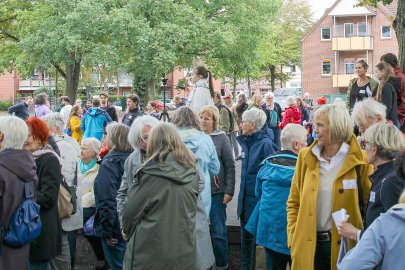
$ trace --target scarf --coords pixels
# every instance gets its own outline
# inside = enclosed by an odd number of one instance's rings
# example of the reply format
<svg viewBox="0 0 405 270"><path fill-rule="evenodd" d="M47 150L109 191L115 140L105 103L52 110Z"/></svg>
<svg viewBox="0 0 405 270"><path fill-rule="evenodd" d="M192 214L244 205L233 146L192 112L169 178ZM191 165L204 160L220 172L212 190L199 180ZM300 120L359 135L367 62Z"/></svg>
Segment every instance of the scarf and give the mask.
<svg viewBox="0 0 405 270"><path fill-rule="evenodd" d="M90 163L86 165L87 164L84 164L83 160L81 160L79 161L81 173L83 174L92 168L96 163L96 159L92 159Z"/></svg>
<svg viewBox="0 0 405 270"><path fill-rule="evenodd" d="M55 152L53 150L51 146L47 144L47 145L44 146L44 147L33 152L32 154L34 157L34 159L36 159L47 153L52 153L59 158Z"/></svg>

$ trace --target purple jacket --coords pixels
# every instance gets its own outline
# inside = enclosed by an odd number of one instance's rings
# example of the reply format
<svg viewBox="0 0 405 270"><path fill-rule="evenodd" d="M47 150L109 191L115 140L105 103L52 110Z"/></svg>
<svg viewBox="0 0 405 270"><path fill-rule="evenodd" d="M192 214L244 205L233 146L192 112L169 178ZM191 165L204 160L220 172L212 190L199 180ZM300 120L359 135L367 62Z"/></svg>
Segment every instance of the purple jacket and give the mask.
<svg viewBox="0 0 405 270"><path fill-rule="evenodd" d="M51 111L46 105L42 104L43 105L35 105L35 116L39 118L50 113Z"/></svg>

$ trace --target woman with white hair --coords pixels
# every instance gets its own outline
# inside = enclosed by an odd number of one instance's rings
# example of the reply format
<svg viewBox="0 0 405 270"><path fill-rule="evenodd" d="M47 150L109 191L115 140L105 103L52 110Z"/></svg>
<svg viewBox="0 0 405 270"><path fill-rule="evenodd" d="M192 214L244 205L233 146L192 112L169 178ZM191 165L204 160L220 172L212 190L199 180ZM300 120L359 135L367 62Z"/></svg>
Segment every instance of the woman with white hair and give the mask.
<svg viewBox="0 0 405 270"><path fill-rule="evenodd" d="M302 149L299 153L296 169L292 182L290 194L287 203L287 221L288 245L291 249L292 263L292 270L299 269L336 269L336 265L339 248L338 240L340 239L336 226L332 223L332 213L342 209L346 209L352 223L358 228L362 228L362 218L361 211L367 203L371 185L368 176L373 169L368 163L367 155L360 147L353 133L353 124L348 111L345 107L339 104L328 104L317 109L314 114L314 126L317 139L310 147ZM362 190L363 200L359 200L358 189ZM354 241L348 242L350 248L354 245Z"/></svg>
<svg viewBox="0 0 405 270"><path fill-rule="evenodd" d="M290 191L291 181L294 173L297 160L298 152L307 146L307 131L302 125L296 124L287 124L281 133L282 150L270 156L263 161L262 166L257 175L256 194L258 201L257 205L246 226L247 230L256 236L256 244L264 247L266 254L266 269L279 270L286 270L287 264L291 265L290 251L287 245L287 217L285 205Z"/></svg>
<svg viewBox="0 0 405 270"><path fill-rule="evenodd" d="M284 115L282 121L279 125L279 126L282 130L287 124L292 123L297 124L301 124L301 113L300 109L296 106L296 100L294 96L288 96L286 100L287 107L285 110Z"/></svg>
<svg viewBox="0 0 405 270"><path fill-rule="evenodd" d="M124 172L119 190L117 192L117 209L120 223L122 228L122 218L123 208L125 204L128 189L134 185L134 177L133 177L140 168L145 160L146 154L147 143L149 135L151 129L159 123L159 122L154 116L145 115L136 118L131 126L130 130L128 134L128 141L132 146L134 150L129 156L126 160L124 166ZM126 238L125 234L123 238Z"/></svg>
<svg viewBox="0 0 405 270"><path fill-rule="evenodd" d="M397 176L394 161L397 155L401 153L405 148L405 139L399 129L393 125L382 123L378 123L367 129L365 133L366 146L365 150L367 154L369 162L374 165L376 169L370 176L372 185L367 207L365 214L365 226L364 230L358 229L349 222L342 222L339 226L339 234L349 239L358 241L362 232L367 229L380 214L389 210L398 200L405 187L405 181Z"/></svg>
<svg viewBox="0 0 405 270"><path fill-rule="evenodd" d="M94 182L99 172L98 155L100 151L101 147L100 141L95 138L86 138L81 141L81 154L79 163L80 165L80 171L82 175L82 191L81 195L82 199L83 215L83 225L95 214L95 205L94 186ZM96 269L107 269L108 264L106 264L103 249L100 238L95 236L84 235L89 242L95 255L97 260L97 264Z"/></svg>
<svg viewBox="0 0 405 270"><path fill-rule="evenodd" d="M60 161L62 168L62 174L69 187L75 187L76 193L76 213L67 218L63 218L61 221L62 225L62 254L51 259L50 266L51 264L52 269L68 269L74 262L75 255L73 252L75 250L73 242L68 243L68 233L83 227L83 216L81 200L81 172L80 174L78 163L80 155L80 147L75 139L70 137L64 133L64 117L59 113L53 113L53 112L42 117L41 119L45 121L51 132L60 151ZM71 245L69 250L69 244ZM70 253L71 250L73 254Z"/></svg>
<svg viewBox="0 0 405 270"><path fill-rule="evenodd" d="M241 126L242 134L237 139L242 148L242 162L240 192L239 190L237 214L240 219L241 229L241 269L252 269L252 265L254 256L254 249L255 243L254 236L247 231L245 227L256 205L257 201L255 194L255 189L256 179L260 163L266 158L275 152L277 148L272 139L267 129L262 129L266 121L266 115L263 110L255 109L251 109L243 113Z"/></svg>
<svg viewBox="0 0 405 270"><path fill-rule="evenodd" d="M95 235L101 238L104 254L109 266L113 269L122 269L126 245L121 233L121 228L118 217L117 204L116 198L117 192L120 187L124 170L124 165L125 161L133 150L127 139L130 128L124 124L112 123L106 126L106 145L110 151L103 159L100 165L99 172L94 183L94 191L96 206L96 210L93 227L95 231Z"/></svg>
<svg viewBox="0 0 405 270"><path fill-rule="evenodd" d="M0 220L2 228L7 229L12 216L17 208L24 200L24 192L25 184L29 189L36 199L36 191L38 180L36 173L36 166L33 156L27 151L22 149L24 143L28 136L28 128L23 120L15 116L2 116L0 119L0 199L2 202L2 207L0 213ZM2 251L0 258L0 269L7 269L26 270L28 266L30 244L19 247L11 247L3 243L0 243Z"/></svg>

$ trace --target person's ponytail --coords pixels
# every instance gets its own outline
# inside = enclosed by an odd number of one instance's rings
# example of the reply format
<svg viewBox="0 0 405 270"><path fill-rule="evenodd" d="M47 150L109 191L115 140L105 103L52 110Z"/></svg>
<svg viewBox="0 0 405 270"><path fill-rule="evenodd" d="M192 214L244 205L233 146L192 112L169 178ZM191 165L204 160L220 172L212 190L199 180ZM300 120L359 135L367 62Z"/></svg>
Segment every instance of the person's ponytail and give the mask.
<svg viewBox="0 0 405 270"><path fill-rule="evenodd" d="M209 87L211 97L214 98L215 93L213 84L212 75L210 71L208 69L207 71L208 75Z"/></svg>

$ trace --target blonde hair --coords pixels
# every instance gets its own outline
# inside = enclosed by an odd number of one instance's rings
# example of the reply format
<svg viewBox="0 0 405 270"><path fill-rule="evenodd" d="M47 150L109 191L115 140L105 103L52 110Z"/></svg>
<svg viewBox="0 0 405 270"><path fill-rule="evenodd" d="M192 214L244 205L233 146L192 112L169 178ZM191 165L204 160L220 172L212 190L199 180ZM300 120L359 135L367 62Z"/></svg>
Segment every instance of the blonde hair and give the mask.
<svg viewBox="0 0 405 270"><path fill-rule="evenodd" d="M127 138L128 138L128 134L130 129L129 126L122 124L113 122L106 126L107 140L109 140L112 144L113 145L111 151L114 150L120 152L129 153L133 151L133 149Z"/></svg>
<svg viewBox="0 0 405 270"><path fill-rule="evenodd" d="M70 126L71 117L75 115L75 116L79 117L78 112L80 108L81 107L77 105L73 105L75 106L72 106L69 116L67 124L68 129Z"/></svg>
<svg viewBox="0 0 405 270"><path fill-rule="evenodd" d="M354 125L349 113L347 109L341 104L327 104L318 108L314 113L314 119L318 118L321 114L322 115L326 116L329 126L329 143L340 142L338 143L344 142L348 142L351 138L353 134L353 129Z"/></svg>
<svg viewBox="0 0 405 270"><path fill-rule="evenodd" d="M255 95L253 96L252 97L250 103L250 105L258 106L256 105L259 100L262 102L263 99L262 98L260 95Z"/></svg>
<svg viewBox="0 0 405 270"><path fill-rule="evenodd" d="M379 114L382 118L382 122L386 120L386 106L383 104L371 98L368 98L363 100L356 103L353 108L352 114L352 118L355 123L359 125L364 125L367 121L367 119L372 119L374 123L377 119L377 118Z"/></svg>
<svg viewBox="0 0 405 270"><path fill-rule="evenodd" d="M170 123L159 123L158 125L154 126L150 132L147 147L147 154L148 160L144 163L148 163L149 161L156 160L160 162L164 162L169 154L172 153L173 157L177 162L186 167L193 168L195 167L196 161L194 154L192 153L182 141L174 125Z"/></svg>
<svg viewBox="0 0 405 270"><path fill-rule="evenodd" d="M403 151L405 148L405 140L402 133L398 128L391 124L382 123L378 123L373 125L367 129L364 136L366 141L371 145L375 146L377 149L377 156L382 159L386 160L390 160L394 159L396 155Z"/></svg>
<svg viewBox="0 0 405 270"><path fill-rule="evenodd" d="M405 190L404 190L401 195L399 199L399 203L405 203Z"/></svg>
<svg viewBox="0 0 405 270"><path fill-rule="evenodd" d="M299 106L303 106L304 104L303 98L300 96L299 96L295 97L295 99L298 107Z"/></svg>
<svg viewBox="0 0 405 270"><path fill-rule="evenodd" d="M199 118L200 116L201 118L202 114L206 113L213 119L214 127L212 128L216 129L218 127L219 123L219 117L220 119L219 111L217 107L213 105L205 105L201 110L199 114Z"/></svg>
<svg viewBox="0 0 405 270"><path fill-rule="evenodd" d="M395 76L394 72L393 71L389 65L385 62L381 61L376 66L379 70L383 72L383 76L381 79L377 89L376 98L377 101L381 102L382 92L383 89L385 84L390 78Z"/></svg>
<svg viewBox="0 0 405 270"><path fill-rule="evenodd" d="M176 110L172 117L172 119L171 123L173 123L176 127L183 128L195 128L199 130L200 128L199 124L199 120L194 112L188 107L187 106L183 106Z"/></svg>

